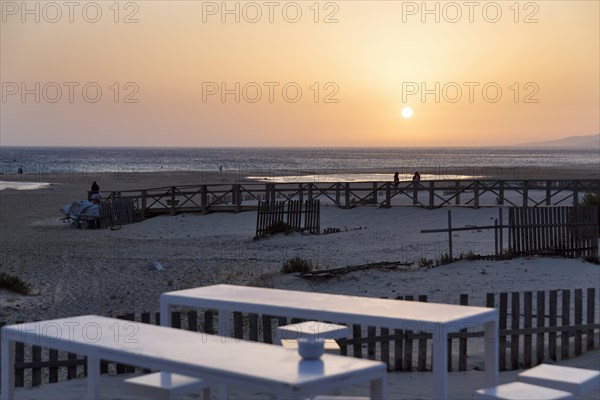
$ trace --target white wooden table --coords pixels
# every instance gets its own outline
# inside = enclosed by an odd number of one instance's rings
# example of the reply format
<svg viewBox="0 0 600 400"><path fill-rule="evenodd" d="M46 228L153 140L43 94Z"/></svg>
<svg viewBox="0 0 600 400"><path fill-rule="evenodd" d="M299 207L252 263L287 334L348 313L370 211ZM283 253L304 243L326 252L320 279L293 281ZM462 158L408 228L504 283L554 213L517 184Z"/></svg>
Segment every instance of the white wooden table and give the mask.
<svg viewBox="0 0 600 400"><path fill-rule="evenodd" d="M61 350L87 356L88 370L88 399L100 399L99 382L99 368L101 359L152 369L164 370L189 376L200 376L208 381L272 393L279 398L289 399L304 398L359 382L370 382L371 397L375 399L387 399L387 372L385 364L369 360L363 360L325 354L318 360L304 360L295 352L273 345L229 339L223 337L182 330L91 315L7 326L2 328L1 359L1 400L14 399L14 342L21 342Z"/></svg>
<svg viewBox="0 0 600 400"><path fill-rule="evenodd" d="M433 399L443 399L448 397L447 344L448 333L483 325L485 333L485 387L498 385L498 317L496 309L490 308L372 298L363 297L226 285L216 285L164 293L160 297L161 325L171 326L170 306L176 305L219 310L219 335L229 336L230 331L229 314L233 311L300 318L305 319L367 325L432 333L433 375Z"/></svg>

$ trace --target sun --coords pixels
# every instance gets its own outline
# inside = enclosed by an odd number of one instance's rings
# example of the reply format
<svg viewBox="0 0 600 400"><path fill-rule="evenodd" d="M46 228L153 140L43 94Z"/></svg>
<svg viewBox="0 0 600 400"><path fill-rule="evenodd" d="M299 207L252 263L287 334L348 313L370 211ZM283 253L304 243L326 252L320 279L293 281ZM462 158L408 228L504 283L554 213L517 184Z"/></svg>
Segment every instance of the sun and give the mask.
<svg viewBox="0 0 600 400"><path fill-rule="evenodd" d="M413 113L413 112L412 108L408 107L404 107L401 111L401 113L402 117L406 119L410 119L412 117Z"/></svg>

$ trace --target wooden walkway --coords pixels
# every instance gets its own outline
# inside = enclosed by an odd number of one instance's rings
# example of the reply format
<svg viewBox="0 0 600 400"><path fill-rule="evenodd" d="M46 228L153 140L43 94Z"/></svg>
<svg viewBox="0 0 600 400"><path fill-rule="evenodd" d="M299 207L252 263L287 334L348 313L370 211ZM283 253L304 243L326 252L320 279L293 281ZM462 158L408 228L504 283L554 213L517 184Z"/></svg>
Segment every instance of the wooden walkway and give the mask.
<svg viewBox="0 0 600 400"><path fill-rule="evenodd" d="M456 180L409 182L401 182L397 188L390 182L284 183L264 183L212 184L173 186L148 189L111 192L106 199L124 198L130 199L141 218L167 213L196 212L206 213L222 211L227 212L236 212L258 210L258 202L269 202L295 200L302 202L320 199L322 204L329 204L343 208L351 208L363 205L373 205L381 207L390 207L398 205L431 208L454 206L478 207L485 206L536 207L544 206L573 205L578 203L586 192L600 193L600 178L591 180L523 180L519 181L499 180Z"/></svg>

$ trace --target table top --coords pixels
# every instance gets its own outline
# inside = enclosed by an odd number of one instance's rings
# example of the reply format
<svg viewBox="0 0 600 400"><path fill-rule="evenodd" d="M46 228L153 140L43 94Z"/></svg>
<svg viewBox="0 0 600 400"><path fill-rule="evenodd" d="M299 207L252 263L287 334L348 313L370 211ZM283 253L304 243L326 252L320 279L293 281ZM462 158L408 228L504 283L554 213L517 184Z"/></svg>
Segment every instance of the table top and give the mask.
<svg viewBox="0 0 600 400"><path fill-rule="evenodd" d="M215 285L164 293L160 296L161 303L177 304L187 306L195 306L244 312L264 313L310 319L326 319L336 322L370 324L392 328L428 331L444 324L448 332L466 328L465 324L477 324L497 321L497 310L490 308L419 302L297 291L229 285ZM406 323L412 323L415 325L407 328Z"/></svg>
<svg viewBox="0 0 600 400"><path fill-rule="evenodd" d="M383 376L387 367L381 362L325 354L318 360L303 360L298 353L279 346L246 341L171 328L92 315L6 326L2 328L4 338L72 351L79 351L83 354L91 354L104 359L194 376L220 381L226 379L249 384L266 384L272 387L287 390L305 389L315 384L323 384L337 380Z"/></svg>

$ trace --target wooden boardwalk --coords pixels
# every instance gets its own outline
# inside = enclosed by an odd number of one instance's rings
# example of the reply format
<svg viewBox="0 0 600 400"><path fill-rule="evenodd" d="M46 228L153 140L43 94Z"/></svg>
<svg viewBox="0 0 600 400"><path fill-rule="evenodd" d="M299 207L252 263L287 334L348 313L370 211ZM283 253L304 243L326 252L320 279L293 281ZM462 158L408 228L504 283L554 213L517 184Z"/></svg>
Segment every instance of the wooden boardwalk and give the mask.
<svg viewBox="0 0 600 400"><path fill-rule="evenodd" d="M151 216L167 213L196 212L204 213L217 212L236 212L258 210L258 202L269 202L295 200L302 202L319 199L323 205L328 204L343 208L351 208L363 205L373 205L381 207L390 207L399 205L432 208L455 206L462 206L478 208L482 206L534 207L578 204L586 192L600 193L600 179L585 180L454 180L410 182L401 182L397 188L390 182L285 183L262 183L254 182L230 184L209 184L172 186L140 190L118 191L110 192L107 199L123 198L130 199L141 219Z"/></svg>

